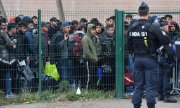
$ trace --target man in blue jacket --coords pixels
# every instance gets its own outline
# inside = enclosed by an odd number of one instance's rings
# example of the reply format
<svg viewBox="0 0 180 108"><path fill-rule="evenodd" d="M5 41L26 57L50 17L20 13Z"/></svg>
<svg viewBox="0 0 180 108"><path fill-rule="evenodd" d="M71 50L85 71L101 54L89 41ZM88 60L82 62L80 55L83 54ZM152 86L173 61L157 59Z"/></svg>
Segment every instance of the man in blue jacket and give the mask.
<svg viewBox="0 0 180 108"><path fill-rule="evenodd" d="M35 45L35 36L33 34L33 27L34 29L33 25L33 21L30 19L28 20L26 20L27 27L25 33L25 42L26 46L27 58L28 56L27 60L27 64L29 64L31 68L35 68L35 63L37 63L37 53Z"/></svg>

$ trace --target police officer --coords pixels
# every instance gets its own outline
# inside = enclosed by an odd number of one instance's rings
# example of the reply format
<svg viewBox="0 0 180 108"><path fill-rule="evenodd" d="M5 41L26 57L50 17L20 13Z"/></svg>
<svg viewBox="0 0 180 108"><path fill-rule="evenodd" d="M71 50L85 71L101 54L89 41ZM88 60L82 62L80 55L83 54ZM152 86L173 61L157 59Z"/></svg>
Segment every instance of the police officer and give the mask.
<svg viewBox="0 0 180 108"><path fill-rule="evenodd" d="M158 59L159 67L159 77L158 94L158 101L163 101L169 103L176 103L177 101L177 100L170 96L170 93L172 89L171 90L171 86L170 79L172 75L172 71L174 64L175 66L174 53L172 44L168 44L170 45L165 45L161 46L158 50L159 54L158 53L159 57ZM160 27L164 35L168 35L168 22L166 21L162 21L164 22L160 22Z"/></svg>
<svg viewBox="0 0 180 108"><path fill-rule="evenodd" d="M168 44L170 43L170 39L166 36L163 35L158 25L153 23L149 23L148 19L149 13L149 8L147 4L143 2L142 3L138 8L138 12L140 19L130 27L128 33L129 33L128 42L128 48L129 52L134 54L134 63L135 67L134 74L134 83L135 89L133 94L132 101L134 108L140 108L144 89L146 89L146 96L147 104L148 108L155 108L156 100L157 87L158 75L159 70L156 58L156 50L162 45Z"/></svg>

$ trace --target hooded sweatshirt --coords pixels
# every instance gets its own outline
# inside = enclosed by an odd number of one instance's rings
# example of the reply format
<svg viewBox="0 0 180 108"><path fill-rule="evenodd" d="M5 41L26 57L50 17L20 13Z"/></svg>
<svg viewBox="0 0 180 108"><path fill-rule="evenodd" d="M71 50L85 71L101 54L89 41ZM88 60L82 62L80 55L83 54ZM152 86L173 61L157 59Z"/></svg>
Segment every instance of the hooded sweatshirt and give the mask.
<svg viewBox="0 0 180 108"><path fill-rule="evenodd" d="M88 24L87 32L85 36L84 36L82 40L83 52L83 58L91 60L97 62L98 60L95 46L93 42L93 40L94 36L92 36L91 31L92 27L96 25L93 24Z"/></svg>

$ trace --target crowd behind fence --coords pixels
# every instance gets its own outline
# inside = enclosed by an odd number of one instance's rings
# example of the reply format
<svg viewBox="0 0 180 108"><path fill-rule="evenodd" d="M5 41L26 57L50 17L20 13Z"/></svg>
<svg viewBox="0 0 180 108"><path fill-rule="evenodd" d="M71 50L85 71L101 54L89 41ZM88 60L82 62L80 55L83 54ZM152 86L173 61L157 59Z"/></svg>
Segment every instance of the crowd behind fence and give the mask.
<svg viewBox="0 0 180 108"><path fill-rule="evenodd" d="M80 87L83 89L93 89L114 90L115 86L115 38L114 34L115 28L115 17L111 16L107 19L107 23L111 23L106 27L96 18L92 18L89 22L86 18L82 18L78 20L69 21L61 21L52 15L49 21L41 21L41 41L42 53L41 51L42 58L42 62L38 62L39 57L38 56L39 49L38 48L38 16L28 16L20 15L8 19L1 17L1 73L1 89L7 94L9 94L5 96L11 96L12 92L18 93L26 91L37 91L39 83L38 81L39 75L38 68L38 64L42 63L42 68L41 72L42 82L41 80L43 90L51 89L55 90L59 88L59 83L64 80L65 80L69 83L68 86L70 90ZM82 39L89 30L87 30L87 23L90 23L95 27L97 35L93 40L92 46L94 46L96 51L92 52L98 57L99 61L93 59L90 61L83 58L83 50L86 50L81 42ZM67 42L64 37L65 33L67 36ZM65 31L69 26L69 30ZM91 60L91 54L90 57Z"/></svg>
<svg viewBox="0 0 180 108"><path fill-rule="evenodd" d="M41 23L41 41L42 53L41 51L42 59L41 63L42 65L42 70L41 74L42 80L42 90L52 89L57 91L60 82L65 80L69 83L67 88L70 90L74 90L78 87L85 89L111 90L115 90L115 81L116 77L115 73L117 64L115 64L116 58L116 46L116 36L115 32L116 28L115 21L117 20L115 16L110 16L114 14L107 12L93 12L93 16L90 12L89 16L78 16L78 14L73 13L69 12L69 19L79 19L70 21L62 21L58 19L50 12L46 12L42 14L48 18L44 18ZM41 62L38 62L39 57L38 56L39 49L38 48L38 18L37 13L35 16L31 15L27 16L21 15L7 19L1 17L0 22L1 35L0 42L1 51L0 68L0 72L3 74L0 74L0 88L7 94L7 98L12 96L12 92L17 93L29 91L38 91L39 82L38 81L39 76L38 65ZM124 43L125 53L124 60L125 68L124 66L125 73L124 77L125 91L131 93L133 92L133 62L132 55L128 54L126 47L127 33L128 27L138 20L138 16L126 14L124 25ZM167 15L163 14L157 14L157 16L151 14L150 21L155 22L161 20L166 20L166 18L169 20L170 34L172 38L178 40L180 36L179 35L179 18L180 14ZM89 33L88 24L93 24L93 27L90 29L94 29L96 33L95 37L92 38L92 43L87 48L86 43L82 42L83 37ZM178 70L176 69L177 78L175 82L179 81ZM89 58L84 58L84 52L86 52ZM95 14L100 16L101 21L95 16ZM98 61L96 60L94 56L97 56ZM179 82L175 85L179 87ZM91 52L96 55L90 55ZM107 19L103 19L105 15ZM91 18L92 19L86 19L86 17ZM47 20L49 17L50 14L51 18ZM8 15L12 15L9 12ZM92 49L95 48L95 51ZM175 65L179 66L178 64Z"/></svg>

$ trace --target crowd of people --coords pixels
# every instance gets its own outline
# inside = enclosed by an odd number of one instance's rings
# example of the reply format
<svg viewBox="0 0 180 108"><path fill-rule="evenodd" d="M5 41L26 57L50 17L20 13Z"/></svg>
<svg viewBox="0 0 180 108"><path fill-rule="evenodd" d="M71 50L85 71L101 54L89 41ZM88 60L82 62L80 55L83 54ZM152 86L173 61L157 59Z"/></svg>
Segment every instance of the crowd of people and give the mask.
<svg viewBox="0 0 180 108"><path fill-rule="evenodd" d="M172 78L173 72L173 68L175 67L177 60L176 62L175 56L177 51L175 42L180 41L179 30L179 26L177 22L173 20L173 19L172 15L166 15L163 17L159 18L155 16L149 16L149 6L144 2L142 2L138 9L138 21L133 21L133 19L131 15L127 15L126 18L127 20L131 25L128 30L127 34L128 38L127 43L129 54L129 58L130 68L133 73L134 83L134 89L132 99L132 101L134 108L140 108L141 106L143 94L145 94L146 99L148 108L155 108L156 101L156 97L158 94L158 101L163 101L169 103L176 103L177 101L176 99L171 96L172 86L171 80Z"/></svg>
<svg viewBox="0 0 180 108"><path fill-rule="evenodd" d="M82 85L82 87L87 88L95 89L96 88L110 89L114 89L115 77L115 17L113 16L106 19L106 26L99 22L97 18L93 18L89 21L83 17L80 21L74 20L70 22L66 21L60 21L55 17L53 17L47 22L42 21L41 23L42 57L42 62L44 68L47 63L55 64L60 75L60 79L54 83L48 86L53 86L63 80L68 81L69 85L73 87L75 85ZM36 15L32 17L20 15L14 18L10 18L7 22L5 18L1 17L0 22L1 36L0 41L1 49L2 53L0 58L2 75L1 74L2 83L4 82L6 97L9 98L13 97L12 88L21 89L19 90L25 89L29 87L34 87L38 85L37 79L38 75L38 70L37 72L38 64L38 19ZM22 68L24 66L28 66L31 70L32 74L24 75ZM36 78L32 83L30 83L32 79L32 75ZM7 55L5 58L3 55L3 51L5 51ZM22 70L23 72L17 72ZM17 81L20 79L22 81ZM47 79L47 77L44 78Z"/></svg>
<svg viewBox="0 0 180 108"><path fill-rule="evenodd" d="M54 17L53 17L47 22L41 21L41 27L42 35L41 33L42 44L41 42L42 50L42 63L44 68L47 63L55 64L57 68L60 78L58 81L53 81L50 86L54 86L65 79L69 84L72 88L80 84L82 88L90 89L94 89L113 90L115 87L115 42L115 16L110 16L112 17L107 18L104 25L96 18L92 18L89 22L86 18L81 18L80 21L74 20L70 22L66 21L61 21ZM5 84L0 88L5 88L5 93L6 98L10 98L14 97L12 88L15 88L20 91L24 89L33 87L37 87L38 83L37 79L38 77L38 50L38 17L36 16L31 17L27 16L20 15L14 18L10 18L7 22L6 18L0 17L0 28L1 32L0 41L1 52L0 59L0 70L3 74L1 76L1 83ZM136 85L134 90L134 77L136 69L134 62L134 54L129 52L127 49L128 44L129 32L128 31L130 27L134 26L135 23L139 21L139 16L129 14L125 16L124 27L125 50L126 54L125 61L125 77L125 88L131 87L130 93L136 93ZM149 16L148 19L149 23L154 24L159 27L169 36L172 41L172 43L177 40L180 40L178 23L173 20L173 15L166 15L160 18L156 16ZM33 83L30 83L32 79L28 78L21 73L19 67L23 66L28 66L32 71L34 78ZM170 87L167 92L166 89L162 90L162 86L164 82L163 78L160 78L159 96L159 100L163 100L165 92L169 96L169 91L173 89ZM167 80L169 81L173 73L168 71ZM165 64L160 64L162 66L162 70ZM171 102L176 100L170 99ZM175 49L173 46L173 52ZM172 66L170 70L172 72ZM43 78L47 79L47 76ZM128 74L127 76L126 71Z"/></svg>

